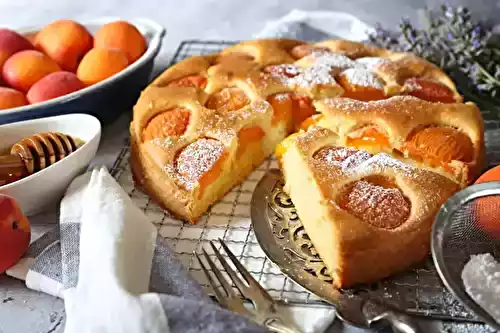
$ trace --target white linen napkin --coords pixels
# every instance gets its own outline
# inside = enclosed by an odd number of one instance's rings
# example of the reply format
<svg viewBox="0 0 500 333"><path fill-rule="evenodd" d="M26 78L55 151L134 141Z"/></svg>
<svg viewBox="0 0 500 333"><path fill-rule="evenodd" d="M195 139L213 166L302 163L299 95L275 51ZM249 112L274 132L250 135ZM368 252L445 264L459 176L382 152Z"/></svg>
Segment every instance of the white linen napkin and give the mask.
<svg viewBox="0 0 500 333"><path fill-rule="evenodd" d="M271 38L275 37L292 38L310 42L323 40L334 37L356 41L362 41L367 39L369 33L373 32L374 28L361 21L357 18L348 13L328 11L304 11L295 9L289 12L288 14L277 20L267 22L263 30L255 34L253 38Z"/></svg>
<svg viewBox="0 0 500 333"><path fill-rule="evenodd" d="M103 167L74 180L61 203L61 239L63 246L72 247L62 253L80 252L80 256L72 255L73 259L79 258L79 262L63 260L63 275L65 288L64 295L67 317L65 329L66 333L103 332L159 332L169 332L168 322L157 294L148 293L151 269L157 234L157 230L145 217L141 210L129 202L128 196ZM81 228L79 242L64 241L64 235L74 235L63 231L68 228Z"/></svg>

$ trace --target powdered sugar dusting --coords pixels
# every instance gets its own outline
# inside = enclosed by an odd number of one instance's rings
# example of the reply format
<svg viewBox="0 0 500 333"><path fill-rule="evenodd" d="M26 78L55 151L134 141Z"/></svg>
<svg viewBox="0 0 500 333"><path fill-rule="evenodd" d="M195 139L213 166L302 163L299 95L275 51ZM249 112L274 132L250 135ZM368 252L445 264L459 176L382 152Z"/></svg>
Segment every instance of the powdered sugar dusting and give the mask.
<svg viewBox="0 0 500 333"><path fill-rule="evenodd" d="M371 157L372 155L365 151L357 150L352 148L336 147L327 147L320 150L314 154L314 158L318 161L322 162L328 165L333 166L340 167L342 171L345 171L353 168L357 166Z"/></svg>
<svg viewBox="0 0 500 333"><path fill-rule="evenodd" d="M354 173L374 174L383 172L384 169L388 168L392 168L403 172L405 176L409 177L413 177L416 169L413 167L400 161L385 153L380 153L375 155L371 158L362 163L355 168L351 170Z"/></svg>
<svg viewBox="0 0 500 333"><path fill-rule="evenodd" d="M362 180L354 183L352 187L345 193L340 203L341 207L362 220L376 227L391 229L399 226L406 221L410 213L411 205L398 188L388 188Z"/></svg>
<svg viewBox="0 0 500 333"><path fill-rule="evenodd" d="M314 60L312 65L310 67L306 68L299 74L288 80L288 85L296 85L305 88L317 85L333 85L337 83L334 76L344 70L355 66L357 64L352 60L343 54L328 52L314 52L311 56Z"/></svg>
<svg viewBox="0 0 500 333"><path fill-rule="evenodd" d="M279 93L274 95L275 100L282 102L290 99L290 93Z"/></svg>
<svg viewBox="0 0 500 333"><path fill-rule="evenodd" d="M168 149L174 146L176 141L176 138L168 137L158 137L148 141L151 143L163 149Z"/></svg>
<svg viewBox="0 0 500 333"><path fill-rule="evenodd" d="M224 145L219 141L214 139L202 138L190 144L183 149L178 156L176 163L176 169L180 182L184 184L188 190L191 190L198 181L207 171L211 170L224 151Z"/></svg>
<svg viewBox="0 0 500 333"><path fill-rule="evenodd" d="M354 67L356 66L356 62L344 55L339 53L313 53L312 55L314 59L314 66L326 66L332 69L337 69L341 70Z"/></svg>
<svg viewBox="0 0 500 333"><path fill-rule="evenodd" d="M306 88L317 85L331 85L336 84L336 80L334 78L331 73L332 68L328 66L318 65L314 65L308 68L307 68L299 75L295 77L290 79L288 82L289 85L297 85L301 87Z"/></svg>
<svg viewBox="0 0 500 333"><path fill-rule="evenodd" d="M282 79L285 79L294 77L302 72L302 68L298 66L291 64L283 64L279 65L274 65L268 66L264 68L264 71Z"/></svg>
<svg viewBox="0 0 500 333"><path fill-rule="evenodd" d="M336 98L329 98L322 101L330 108L339 109L346 113L355 112L361 112L371 110L370 104L360 101L352 99ZM374 102L371 102L373 106Z"/></svg>
<svg viewBox="0 0 500 333"><path fill-rule="evenodd" d="M381 90L384 88L384 83L380 77L376 74L370 71L365 69L355 68L350 68L344 71L340 74L347 79L347 81L353 85L363 87L369 87Z"/></svg>
<svg viewBox="0 0 500 333"><path fill-rule="evenodd" d="M386 58L376 57L362 57L364 58L359 58L355 60L357 67L364 68L368 70L372 70L373 69L381 64L390 62L390 60Z"/></svg>
<svg viewBox="0 0 500 333"><path fill-rule="evenodd" d="M416 81L412 80L406 80L404 84L405 89L409 92L417 91L422 90L422 86L417 83Z"/></svg>
<svg viewBox="0 0 500 333"><path fill-rule="evenodd" d="M464 267L461 275L465 289L471 298L486 311L500 324L500 263L496 261L492 255L488 253L473 255Z"/></svg>

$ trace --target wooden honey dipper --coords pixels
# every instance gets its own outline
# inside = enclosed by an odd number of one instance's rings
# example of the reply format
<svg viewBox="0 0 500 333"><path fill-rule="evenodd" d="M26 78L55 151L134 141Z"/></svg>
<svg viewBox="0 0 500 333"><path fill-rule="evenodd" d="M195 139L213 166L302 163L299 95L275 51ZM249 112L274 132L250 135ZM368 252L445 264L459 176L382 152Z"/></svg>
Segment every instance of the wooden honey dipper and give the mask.
<svg viewBox="0 0 500 333"><path fill-rule="evenodd" d="M12 146L10 150L10 155L4 155L0 156L0 186L10 183L30 175L43 169L57 162L72 153L81 146L81 142L68 135L56 132L48 132L33 135L26 137Z"/></svg>

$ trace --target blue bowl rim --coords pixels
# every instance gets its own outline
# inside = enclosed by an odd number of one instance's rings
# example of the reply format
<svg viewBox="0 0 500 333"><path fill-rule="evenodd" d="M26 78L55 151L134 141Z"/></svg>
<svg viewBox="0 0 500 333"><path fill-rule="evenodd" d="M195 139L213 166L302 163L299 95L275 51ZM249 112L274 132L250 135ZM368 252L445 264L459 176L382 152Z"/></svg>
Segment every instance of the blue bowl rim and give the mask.
<svg viewBox="0 0 500 333"><path fill-rule="evenodd" d="M75 92L63 96L39 103L10 109L0 110L0 119L4 116L14 116L20 113L32 112L61 104L66 103L72 100L90 95L101 89L105 88L113 84L117 81L133 72L137 71L149 61L155 58L161 49L162 44L162 40L166 33L166 29L153 20L146 18L137 18L126 20L136 26L145 36L148 41L148 47L145 53L133 63L120 72L98 83ZM108 16L110 17L102 17L91 20L82 20L77 22L87 27L103 25L107 23L124 19L117 17ZM36 27L23 27L15 29L15 31L23 34L38 31L44 26L38 26Z"/></svg>

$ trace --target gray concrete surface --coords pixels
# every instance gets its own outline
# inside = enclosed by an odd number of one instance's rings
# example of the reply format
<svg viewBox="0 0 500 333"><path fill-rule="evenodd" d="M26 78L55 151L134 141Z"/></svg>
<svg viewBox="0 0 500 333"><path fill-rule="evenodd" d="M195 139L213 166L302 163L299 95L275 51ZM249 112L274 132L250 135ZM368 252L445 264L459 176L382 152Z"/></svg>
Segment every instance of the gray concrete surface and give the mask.
<svg viewBox="0 0 500 333"><path fill-rule="evenodd" d="M43 24L58 18L86 19L101 16L120 16L124 18L141 17L150 17L165 26L168 30L163 49L158 58L156 71L163 69L180 41L186 39L220 39L231 40L251 38L253 34L261 30L266 21L278 18L295 8L306 10L329 10L344 11L355 15L369 24L380 22L389 27L395 27L402 16L417 18L417 10L427 5L434 6L441 2L434 0L332 0L327 1L313 0L259 0L247 1L225 0L89 0L85 1L55 0L0 0L0 26L16 27ZM64 306L62 300L28 290L22 282L0 275L0 333L37 333L62 332L64 325ZM126 114L114 124L104 130L103 139L96 163L111 165L127 133L127 125L130 114ZM450 0L452 4L465 4L472 8L475 16L495 20L500 13L500 0ZM33 221L35 233L40 233L56 222L50 214ZM330 330L334 332L348 332L339 323ZM457 328L457 332L479 332L478 328ZM440 331L439 327L434 324L426 328L425 332Z"/></svg>

